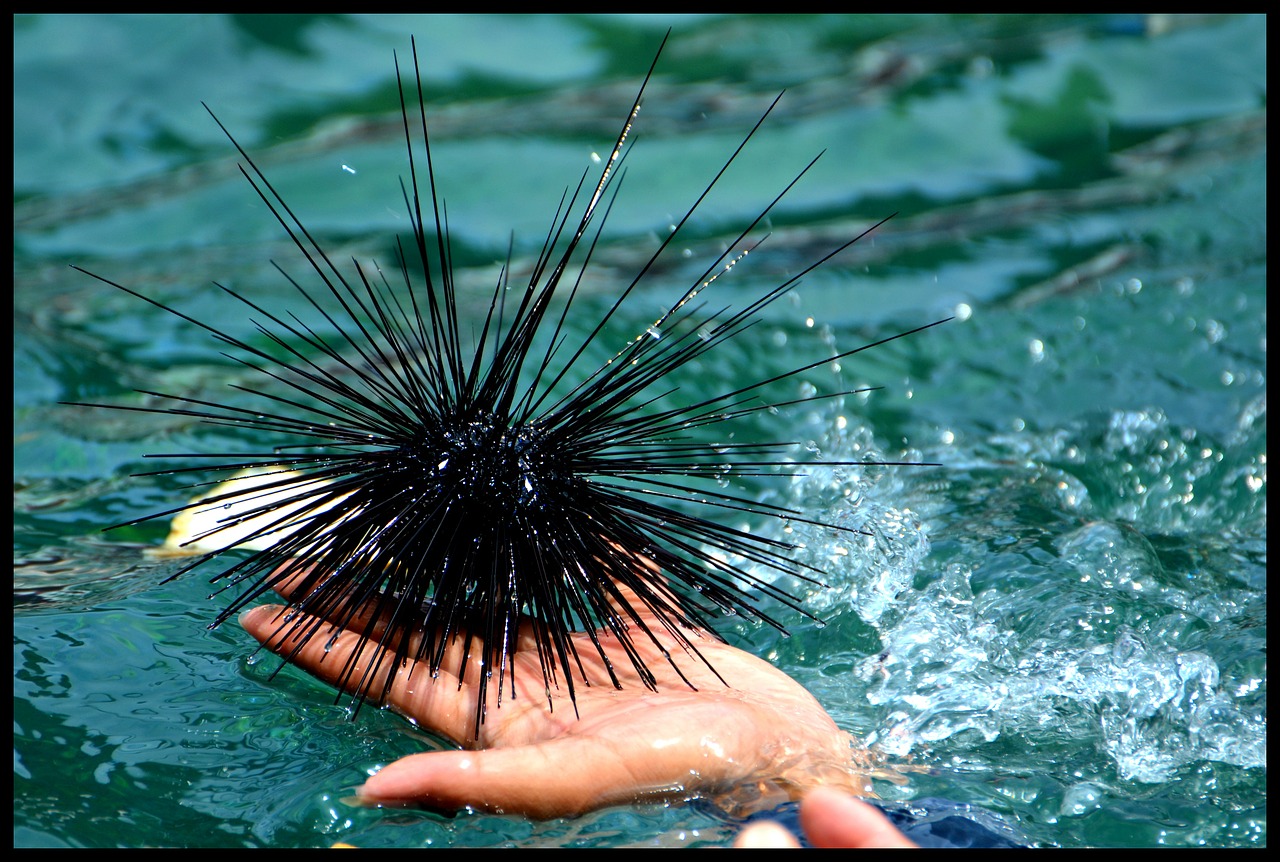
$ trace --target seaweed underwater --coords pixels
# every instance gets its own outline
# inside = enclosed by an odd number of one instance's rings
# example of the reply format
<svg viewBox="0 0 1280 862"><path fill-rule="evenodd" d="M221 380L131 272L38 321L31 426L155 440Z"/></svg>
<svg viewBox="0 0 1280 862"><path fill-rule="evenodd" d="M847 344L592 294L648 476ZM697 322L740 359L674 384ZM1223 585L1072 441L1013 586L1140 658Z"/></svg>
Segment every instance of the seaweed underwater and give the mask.
<svg viewBox="0 0 1280 862"><path fill-rule="evenodd" d="M532 634L548 702L562 686L571 700L584 677L576 632L584 632L616 687L622 686L611 663L620 648L646 686L656 686L635 641L649 640L680 675L681 660L706 663L693 632L713 632L712 616L746 615L786 632L761 596L811 618L785 579L821 585L824 571L796 557L794 544L725 523L744 515L849 531L747 495L725 479L754 476L766 481L803 472L795 441L732 442L734 424L761 413L867 390L848 390L777 401L762 394L771 385L945 321L937 321L706 397L667 406L698 360L748 329L802 278L867 235L853 236L742 307L706 305L716 282L766 242L769 213L822 155L813 157L651 325L613 343L609 323L637 291L778 103L776 98L583 339L565 327L610 213L620 197L634 124L663 50L660 46L597 176L586 170L560 199L528 280L512 284L510 251L478 323L461 319L443 191L437 185L416 43L411 80L395 63L409 169L400 189L413 235L398 238L395 267L334 262L226 126L206 107L245 161L240 170L306 261L301 278L272 262L315 319L269 311L244 292L215 283L264 340L254 344L104 276L73 267L205 330L261 382L233 387L254 399L250 407L140 390L164 405L111 408L182 416L279 440L259 451L152 454L184 463L138 476L193 476L204 493L194 501L106 528L176 516L200 524L183 544L199 554L169 579L220 563L214 595L239 590L210 626L217 627L263 595L287 587L289 602L274 639L288 660L313 638L334 639L343 628L360 632L360 642L339 673L339 688L352 692L355 711L366 700L383 703L403 665L422 662L432 676L478 661L482 669L473 728L477 738L490 701L515 696L515 654L523 624ZM462 643L458 667L446 667L449 644ZM863 466L865 461L822 461L824 466ZM686 655L661 647L663 633ZM608 343L603 364L590 357Z"/></svg>

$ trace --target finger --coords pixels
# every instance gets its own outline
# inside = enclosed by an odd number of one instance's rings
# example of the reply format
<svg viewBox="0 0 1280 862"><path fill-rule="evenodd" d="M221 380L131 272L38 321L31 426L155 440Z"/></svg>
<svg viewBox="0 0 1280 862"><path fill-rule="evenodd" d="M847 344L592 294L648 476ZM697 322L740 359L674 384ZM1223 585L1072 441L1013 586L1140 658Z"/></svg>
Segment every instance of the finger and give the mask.
<svg viewBox="0 0 1280 862"><path fill-rule="evenodd" d="M386 766L356 791L367 802L385 804L418 804L451 812L468 806L496 813L519 814L538 819L571 816L608 806L632 802L655 795L639 785L636 776L626 767L624 758L598 744L582 738L569 738L530 745L480 751L438 752L411 755Z"/></svg>
<svg viewBox="0 0 1280 862"><path fill-rule="evenodd" d="M350 651L344 650L343 657L358 651L380 652L376 645L387 641L388 655L402 654L413 660L435 655L440 649L436 627L428 631L423 617L417 623L393 622L400 610L395 607L395 598L382 595L357 603L346 593L329 596L321 603L305 601L317 585L308 583L313 567L298 560L289 560L279 566L272 575L281 579L272 588L292 604L292 609L300 612L288 617L289 609L275 608L271 618L278 643L267 643L268 637L255 635L266 647L292 661L291 650L302 642L304 632L314 636L323 632L322 639L327 642L333 634L340 630L359 634ZM476 683L479 671L464 673L461 666L465 656L481 652L478 643L469 639L465 629L459 629L440 652L440 666L453 671L455 679L461 675L469 686ZM287 654L280 647L286 640L291 646ZM254 626L259 627L262 618L254 616ZM370 641L374 646L364 646L361 641ZM496 662L498 656L491 654L490 659ZM328 681L328 676L316 672Z"/></svg>
<svg viewBox="0 0 1280 862"><path fill-rule="evenodd" d="M312 675L353 695L380 703L390 662L396 661L395 648L383 651L360 630L334 631L326 621L300 613L286 620L287 607L265 605L246 612L240 616L241 625L265 647ZM461 660L460 644L456 660L451 663L447 660L435 678L428 673L426 663L410 661L397 668L385 702L405 714L411 715L425 727L459 741L468 738L476 702L474 684L459 685L459 676L453 672ZM408 645L410 659L415 655L420 635L411 635ZM479 667L467 669L467 677L481 678ZM479 659L473 655L469 664L475 664Z"/></svg>
<svg viewBox="0 0 1280 862"><path fill-rule="evenodd" d="M345 628L362 630L369 629L373 637L380 637L390 623L392 612L391 603L369 600L355 605L352 592L344 589L319 591L325 579L315 579L315 565L300 559L289 559L280 564L269 577L278 580L270 585L273 590L291 604L314 616L320 616Z"/></svg>
<svg viewBox="0 0 1280 862"><path fill-rule="evenodd" d="M797 849L801 846L792 833L775 821L760 821L752 824L743 829L734 840L733 847L741 849L748 848Z"/></svg>
<svg viewBox="0 0 1280 862"><path fill-rule="evenodd" d="M271 578L281 578L280 582L272 584L272 589L283 598L291 602L302 598L306 595L302 590L302 585L307 577L311 573L313 566L298 559L289 559L280 564L271 574Z"/></svg>
<svg viewBox="0 0 1280 862"><path fill-rule="evenodd" d="M872 848L909 848L917 846L903 835L879 810L843 791L822 787L809 792L801 802L800 820L806 836L815 847Z"/></svg>

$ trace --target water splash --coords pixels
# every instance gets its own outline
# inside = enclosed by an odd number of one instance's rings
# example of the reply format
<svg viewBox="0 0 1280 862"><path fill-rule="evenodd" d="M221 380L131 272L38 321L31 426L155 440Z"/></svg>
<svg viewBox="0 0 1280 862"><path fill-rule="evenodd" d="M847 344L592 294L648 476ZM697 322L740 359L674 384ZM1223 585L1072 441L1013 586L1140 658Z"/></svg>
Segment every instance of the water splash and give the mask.
<svg viewBox="0 0 1280 862"><path fill-rule="evenodd" d="M1265 550L1244 538L1205 543L1206 526L1222 516L1215 504L1187 509L1192 502L1221 499L1224 484L1251 495L1245 479L1265 470L1264 424L1242 416L1239 431L1263 448L1257 458L1218 455L1224 448L1196 432L1174 428L1158 410L1104 416L1101 423L1017 437L1018 456L1000 452L989 461L950 466L940 477L877 469L812 471L793 482L791 503L865 533L855 537L794 526L809 560L829 571L832 589L813 594L808 606L829 620L853 612L880 637L880 651L853 659L851 677L822 681L825 691L849 697L848 713L871 728L864 740L893 757L937 761L935 751L981 763L985 745L1000 753L998 768L1060 773L1067 813L1093 804L1076 768L1085 763L1092 779L1152 785L1176 780L1180 770L1207 762L1266 769ZM868 429L855 427L821 436L820 448L832 459L859 457L877 451ZM1190 522L1197 528L1184 537L1177 531Z"/></svg>
<svg viewBox="0 0 1280 862"><path fill-rule="evenodd" d="M889 753L905 757L968 731L989 743L1005 735L1051 750L1093 748L1110 760L1118 779L1152 784L1170 781L1180 768L1206 759L1247 768L1266 768L1266 712L1254 708L1258 690L1265 690L1265 656L1234 669L1231 681L1225 681L1218 661L1207 649L1187 647L1210 644L1211 626L1186 608L1216 609L1215 617L1232 616L1247 610L1242 596L1189 597L1184 589L1162 584L1169 579L1150 543L1135 530L1106 522L1093 522L1059 542L1062 580L1025 586L1017 576L1007 577L1008 590L991 586L974 595L975 570L956 564L922 590L909 590L898 597L905 607L896 619L870 617L886 644L882 653L865 659L854 672L867 686L867 701L886 710L881 726L867 739Z"/></svg>

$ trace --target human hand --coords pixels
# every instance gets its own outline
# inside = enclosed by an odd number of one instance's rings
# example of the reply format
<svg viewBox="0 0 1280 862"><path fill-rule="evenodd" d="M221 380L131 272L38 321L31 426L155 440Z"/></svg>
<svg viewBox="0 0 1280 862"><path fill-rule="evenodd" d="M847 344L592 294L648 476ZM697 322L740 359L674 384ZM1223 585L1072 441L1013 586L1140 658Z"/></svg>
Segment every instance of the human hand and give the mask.
<svg viewBox="0 0 1280 862"><path fill-rule="evenodd" d="M768 663L697 630L684 631L716 672L682 650L651 614L640 615L679 664L687 684L653 643L636 637L635 647L656 678L657 692L647 689L610 633L596 632L624 688L616 690L587 633L573 633L587 683L576 680L576 712L565 688L553 688L549 704L530 622L521 625L515 657L515 698L505 686L500 707L491 695L478 738L471 738L481 675L474 649L460 685L456 672L463 649L459 638L450 643L437 679L431 679L426 661L399 669L386 703L426 729L473 749L414 754L386 766L356 791L361 799L373 804L417 804L448 811L468 807L540 818L574 815L609 806L658 799L706 797L735 815L778 804L818 785L833 785L861 794L870 787L851 740L799 683ZM326 652L327 628L304 645L290 661L335 686L359 642L362 626L354 623ZM296 648L277 606L261 606L240 616L243 626L269 649L286 656ZM345 678L359 681L372 650L366 649L356 672ZM302 574L276 588L287 598Z"/></svg>
<svg viewBox="0 0 1280 862"><path fill-rule="evenodd" d="M829 787L819 787L806 794L800 805L799 817L802 829L814 848L913 848L917 846L903 835L880 811L845 792ZM799 841L786 829L776 822L760 821L745 828L734 841L735 848L800 848Z"/></svg>

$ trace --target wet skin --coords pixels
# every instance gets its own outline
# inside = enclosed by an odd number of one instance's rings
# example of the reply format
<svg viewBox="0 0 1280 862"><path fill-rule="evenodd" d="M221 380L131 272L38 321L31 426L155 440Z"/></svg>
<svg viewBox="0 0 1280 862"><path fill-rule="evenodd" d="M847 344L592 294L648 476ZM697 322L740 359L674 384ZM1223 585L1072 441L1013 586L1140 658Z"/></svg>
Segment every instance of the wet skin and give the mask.
<svg viewBox="0 0 1280 862"><path fill-rule="evenodd" d="M465 807L542 818L574 815L609 806L662 799L708 798L735 815L770 807L824 785L864 795L870 787L860 749L801 685L767 662L694 629L684 631L713 668L683 650L650 613L640 613L658 642L636 635L634 645L656 678L656 692L646 688L614 637L602 630L597 634L623 688L615 688L587 633L573 633L585 678L576 680L576 714L563 679L548 697L529 622L522 625L515 655L515 698L505 683L500 707L494 703L496 684L490 686L486 718L473 738L481 669L473 653L460 684L456 670L464 650L461 638L450 641L438 678L432 679L424 662L400 668L387 700L388 706L465 749L414 754L387 765L357 790L360 799L372 804L411 804L449 811ZM342 631L327 652L328 627L304 645L292 663L335 686L361 638L355 630ZM274 652L289 652L297 645L281 633L281 606L252 608L240 617L245 629ZM662 656L663 647L671 653L679 672ZM288 598L288 582L277 589Z"/></svg>

